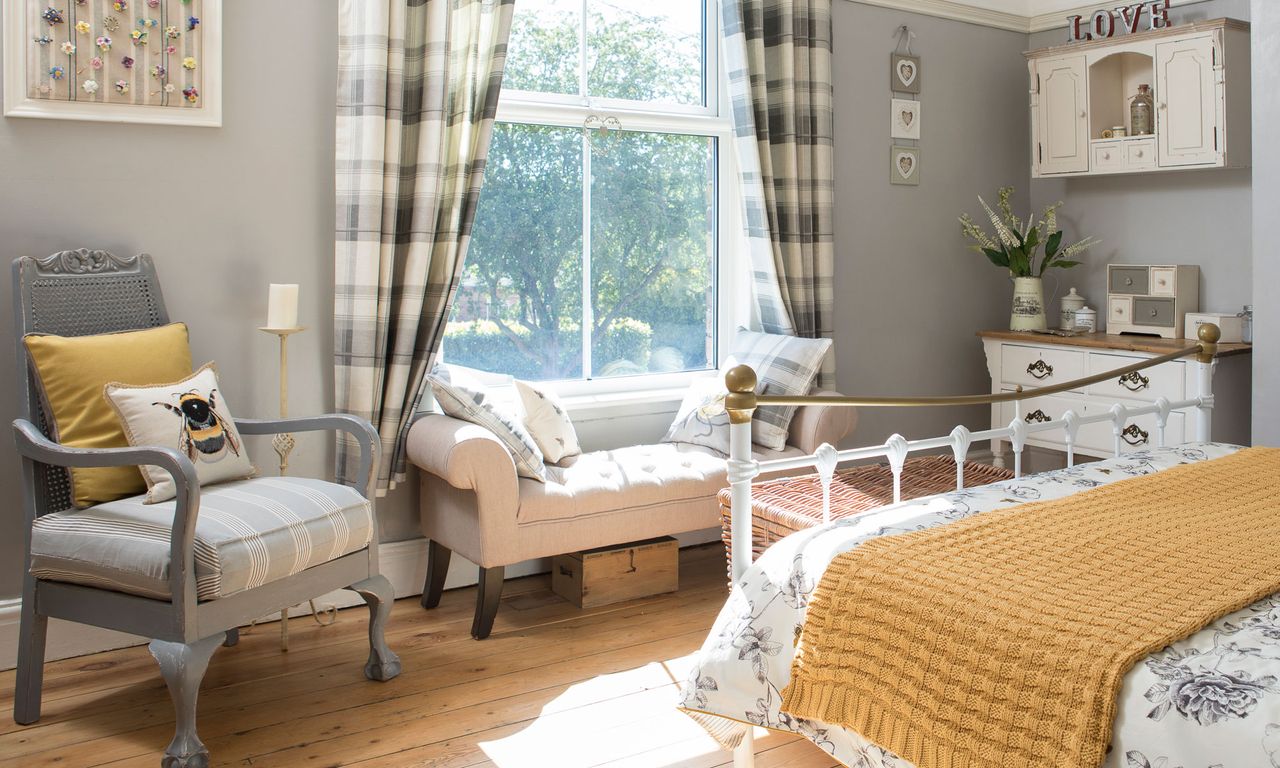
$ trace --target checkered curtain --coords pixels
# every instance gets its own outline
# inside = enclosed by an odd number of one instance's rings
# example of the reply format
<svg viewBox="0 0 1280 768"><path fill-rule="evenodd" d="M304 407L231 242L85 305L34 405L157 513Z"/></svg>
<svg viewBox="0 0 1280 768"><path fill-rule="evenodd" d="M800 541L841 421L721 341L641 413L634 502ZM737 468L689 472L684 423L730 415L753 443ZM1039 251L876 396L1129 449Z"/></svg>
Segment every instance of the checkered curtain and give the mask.
<svg viewBox="0 0 1280 768"><path fill-rule="evenodd" d="M832 336L834 256L833 237L833 146L830 0L724 0L722 4L724 54L735 135L735 147L741 173L752 278L762 331L814 338ZM828 355L818 385L826 387L834 385L834 355Z"/></svg>
<svg viewBox="0 0 1280 768"><path fill-rule="evenodd" d="M340 0L336 137L335 386L338 410L368 418L379 430L384 455L377 477L378 492L383 493L405 477L404 435L425 391L424 379L437 353L463 266L482 181L505 60L514 0ZM358 448L345 438L338 445L337 474L347 481L358 471Z"/></svg>

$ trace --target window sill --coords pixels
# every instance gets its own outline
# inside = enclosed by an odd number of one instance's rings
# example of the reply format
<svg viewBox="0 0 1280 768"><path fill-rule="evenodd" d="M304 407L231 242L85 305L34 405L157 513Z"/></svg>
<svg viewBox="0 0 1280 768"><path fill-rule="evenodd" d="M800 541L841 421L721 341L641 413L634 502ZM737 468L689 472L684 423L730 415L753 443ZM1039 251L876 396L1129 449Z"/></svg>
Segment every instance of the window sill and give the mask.
<svg viewBox="0 0 1280 768"><path fill-rule="evenodd" d="M665 414L674 415L688 389L684 386L594 394L578 394L560 397L574 424L625 417Z"/></svg>

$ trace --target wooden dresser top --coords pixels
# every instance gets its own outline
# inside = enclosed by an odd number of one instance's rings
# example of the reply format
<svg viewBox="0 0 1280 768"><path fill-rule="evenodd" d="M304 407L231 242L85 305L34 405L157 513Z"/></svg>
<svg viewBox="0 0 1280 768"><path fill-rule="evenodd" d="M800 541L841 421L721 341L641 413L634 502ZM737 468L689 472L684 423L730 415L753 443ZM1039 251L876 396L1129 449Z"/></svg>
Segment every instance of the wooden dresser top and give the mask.
<svg viewBox="0 0 1280 768"><path fill-rule="evenodd" d="M1162 355L1192 346L1197 342L1189 339L1168 339L1137 335L1118 335L1098 333L1069 337L1018 331L1000 330L983 330L976 334L982 338L1033 344L1046 344L1120 351L1128 351ZM1218 343L1216 357L1225 357L1251 353L1253 345L1242 343Z"/></svg>

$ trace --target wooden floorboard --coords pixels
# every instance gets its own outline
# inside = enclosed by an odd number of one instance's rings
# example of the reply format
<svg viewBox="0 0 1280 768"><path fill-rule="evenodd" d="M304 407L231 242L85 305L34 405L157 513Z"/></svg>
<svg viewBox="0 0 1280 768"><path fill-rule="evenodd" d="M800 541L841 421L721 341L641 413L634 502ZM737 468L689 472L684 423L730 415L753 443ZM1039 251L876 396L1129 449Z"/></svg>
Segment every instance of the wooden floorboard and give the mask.
<svg viewBox="0 0 1280 768"><path fill-rule="evenodd" d="M414 598L396 601L387 638L404 662L404 674L389 683L368 682L361 672L367 646L364 609L341 610L337 624L321 628L306 616L290 622L290 652L279 651L277 624L262 625L243 635L239 646L216 652L200 693L200 735L211 750L213 766L408 768L538 767L575 768L714 768L731 765L731 756L674 707L679 686L725 597L723 548L713 545L681 551L681 591L593 609L578 609L551 593L546 575L508 581L492 637L480 643L469 638L475 588L448 591L437 609L425 612ZM0 768L71 766L154 767L172 734L173 718L165 686L144 646L47 664L42 721L29 727L0 722ZM801 739L758 730L757 767L825 768L836 764L827 754ZM0 672L0 708L12 708L14 672Z"/></svg>

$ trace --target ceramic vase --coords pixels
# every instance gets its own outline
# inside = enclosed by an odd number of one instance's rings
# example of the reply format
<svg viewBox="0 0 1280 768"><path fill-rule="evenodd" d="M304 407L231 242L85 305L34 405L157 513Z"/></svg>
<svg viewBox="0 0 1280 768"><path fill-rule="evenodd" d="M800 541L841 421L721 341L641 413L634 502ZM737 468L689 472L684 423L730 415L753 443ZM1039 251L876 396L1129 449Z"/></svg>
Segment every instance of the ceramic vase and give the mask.
<svg viewBox="0 0 1280 768"><path fill-rule="evenodd" d="M1042 331L1047 329L1043 295L1043 283L1040 277L1015 277L1014 282L1014 290L1010 328L1015 331Z"/></svg>

